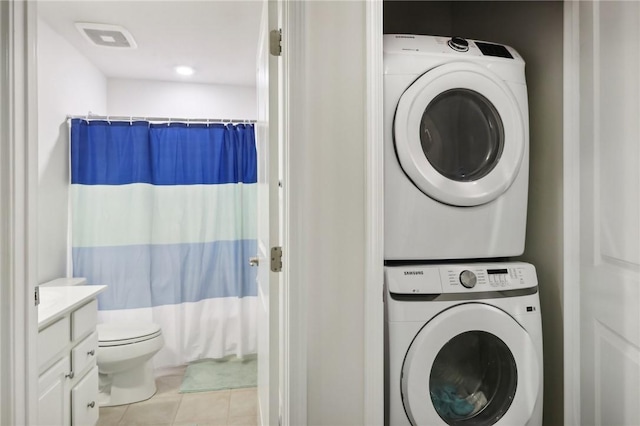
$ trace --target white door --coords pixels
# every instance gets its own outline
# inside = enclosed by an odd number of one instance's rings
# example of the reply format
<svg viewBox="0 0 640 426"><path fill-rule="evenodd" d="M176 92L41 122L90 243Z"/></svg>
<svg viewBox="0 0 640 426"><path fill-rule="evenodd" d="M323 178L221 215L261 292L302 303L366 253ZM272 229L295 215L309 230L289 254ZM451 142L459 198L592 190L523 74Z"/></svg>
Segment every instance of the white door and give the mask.
<svg viewBox="0 0 640 426"><path fill-rule="evenodd" d="M640 425L640 84L640 2L605 1L600 2L579 2L580 52L580 131L579 135L580 203L580 329L580 425Z"/></svg>
<svg viewBox="0 0 640 426"><path fill-rule="evenodd" d="M258 94L258 120L256 128L256 137L258 157L258 242L257 264L258 304L257 326L258 340L258 420L260 425L278 425L279 411L279 292L281 274L271 270L271 249L280 245L279 238L279 200L278 169L279 135L278 122L279 90L278 86L279 58L270 53L270 31L278 29L278 2L274 0L264 0L258 58L257 90Z"/></svg>

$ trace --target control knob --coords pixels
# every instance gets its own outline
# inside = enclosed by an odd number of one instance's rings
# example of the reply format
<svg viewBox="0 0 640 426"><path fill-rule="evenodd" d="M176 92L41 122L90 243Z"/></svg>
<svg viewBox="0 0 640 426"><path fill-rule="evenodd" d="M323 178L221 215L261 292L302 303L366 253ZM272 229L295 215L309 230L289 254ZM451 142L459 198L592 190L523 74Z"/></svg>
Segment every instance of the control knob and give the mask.
<svg viewBox="0 0 640 426"><path fill-rule="evenodd" d="M459 37L452 37L448 42L449 47L453 49L454 50L461 52L465 52L469 50L469 44L467 40L463 38Z"/></svg>
<svg viewBox="0 0 640 426"><path fill-rule="evenodd" d="M462 285L467 288L472 288L476 285L477 281L477 277L476 276L473 272L468 270L464 270L459 276L459 280Z"/></svg>

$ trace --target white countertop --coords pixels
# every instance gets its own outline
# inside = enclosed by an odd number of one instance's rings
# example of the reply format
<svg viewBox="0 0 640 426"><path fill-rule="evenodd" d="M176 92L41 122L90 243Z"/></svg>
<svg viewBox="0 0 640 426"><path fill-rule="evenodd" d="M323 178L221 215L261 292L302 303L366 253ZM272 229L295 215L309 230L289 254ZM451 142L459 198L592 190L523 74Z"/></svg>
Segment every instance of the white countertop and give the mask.
<svg viewBox="0 0 640 426"><path fill-rule="evenodd" d="M47 286L39 288L40 296L40 303L38 306L38 329L41 330L63 316L79 307L106 289L107 285L69 285L65 286Z"/></svg>
<svg viewBox="0 0 640 426"><path fill-rule="evenodd" d="M66 278L59 278L39 285L41 289L43 286L52 287L62 286L77 285L85 285L87 281L86 278L80 277L70 277Z"/></svg>

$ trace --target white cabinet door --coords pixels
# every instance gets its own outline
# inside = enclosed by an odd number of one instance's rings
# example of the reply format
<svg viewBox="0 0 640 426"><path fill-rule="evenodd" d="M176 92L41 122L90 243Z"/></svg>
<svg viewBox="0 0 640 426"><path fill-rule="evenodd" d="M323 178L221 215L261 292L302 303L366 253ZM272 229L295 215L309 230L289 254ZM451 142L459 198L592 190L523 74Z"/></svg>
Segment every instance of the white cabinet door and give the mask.
<svg viewBox="0 0 640 426"><path fill-rule="evenodd" d="M580 425L640 425L640 84L640 3L632 1L579 2L580 52L580 163L580 285Z"/></svg>
<svg viewBox="0 0 640 426"><path fill-rule="evenodd" d="M70 425L70 406L68 384L68 380L65 376L70 373L70 358L66 356L55 364L41 375L38 381L38 425L43 426L65 426Z"/></svg>
<svg viewBox="0 0 640 426"><path fill-rule="evenodd" d="M98 367L94 366L73 388L71 392L72 420L73 426L92 426L97 423L99 415L99 408L97 403L98 389Z"/></svg>

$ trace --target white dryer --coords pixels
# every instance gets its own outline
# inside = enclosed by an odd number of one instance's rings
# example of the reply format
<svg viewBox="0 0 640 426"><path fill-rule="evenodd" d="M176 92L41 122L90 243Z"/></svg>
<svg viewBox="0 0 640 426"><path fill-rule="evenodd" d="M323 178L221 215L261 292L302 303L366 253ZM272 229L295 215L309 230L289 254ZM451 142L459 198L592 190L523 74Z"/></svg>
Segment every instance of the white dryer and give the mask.
<svg viewBox="0 0 640 426"><path fill-rule="evenodd" d="M463 425L541 426L542 422L543 380L542 331L536 273L532 265L519 262L500 263L399 266L385 268L385 389L385 424L393 426L408 425L418 426Z"/></svg>
<svg viewBox="0 0 640 426"><path fill-rule="evenodd" d="M414 35L384 35L384 172L385 260L419 260L493 258L521 255L524 250L529 170L528 106L523 59L514 49L508 46L465 39Z"/></svg>

